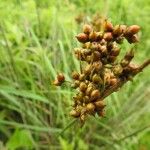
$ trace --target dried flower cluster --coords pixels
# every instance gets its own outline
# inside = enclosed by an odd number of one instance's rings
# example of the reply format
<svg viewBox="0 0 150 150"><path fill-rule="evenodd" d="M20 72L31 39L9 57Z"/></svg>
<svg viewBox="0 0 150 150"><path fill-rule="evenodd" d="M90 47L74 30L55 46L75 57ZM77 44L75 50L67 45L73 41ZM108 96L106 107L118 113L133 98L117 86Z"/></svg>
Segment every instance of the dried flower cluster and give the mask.
<svg viewBox="0 0 150 150"><path fill-rule="evenodd" d="M73 98L73 108L70 113L70 115L76 118L80 118L81 122L84 122L86 117L89 115L94 115L96 114L100 116L104 116L104 112L105 104L103 100L112 93L118 90L123 84L132 79L135 75L143 70L143 68L150 64L150 60L146 61L140 67L130 62L134 56L134 51L132 49L126 53L124 57L119 62L117 59L119 55L121 49L119 46L125 38L129 43L133 43L138 42L137 34L141 28L137 25L128 26L124 25L119 25L113 26L111 22L105 20L103 23L103 27L101 31L96 31L92 25L87 25L87 24L83 26L83 32L77 35L76 37L79 42L82 43L82 47L74 49L75 55L80 62L82 62L81 68L81 72L74 71L72 74L73 82L71 87L76 89L77 93ZM54 82L55 85L61 85L65 80L63 74L59 74Z"/></svg>

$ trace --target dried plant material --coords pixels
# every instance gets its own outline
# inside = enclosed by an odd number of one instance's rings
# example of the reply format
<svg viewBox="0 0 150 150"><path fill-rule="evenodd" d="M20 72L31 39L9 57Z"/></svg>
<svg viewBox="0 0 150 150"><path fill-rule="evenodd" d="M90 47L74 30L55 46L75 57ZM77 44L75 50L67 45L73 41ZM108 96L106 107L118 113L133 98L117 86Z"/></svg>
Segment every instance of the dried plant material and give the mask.
<svg viewBox="0 0 150 150"><path fill-rule="evenodd" d="M79 42L82 43L82 47L75 48L74 53L77 59L84 62L84 67L82 64L82 69L80 73L76 71L73 72L72 75L73 82L71 87L76 89L77 92L73 98L73 107L70 113L71 117L79 118L83 124L88 115L94 116L96 114L102 118L105 114L104 110L105 106L104 99L112 93L115 92L128 81L132 80L133 77L144 69L144 68L150 64L150 59L149 59L139 66L136 65L131 62L134 57L134 50L132 49L127 52L120 62L116 61L120 53L121 49L119 46L125 38L129 43L134 43L138 42L138 38L137 34L141 28L137 25L128 26L124 25L114 25L107 20L103 20L95 16L95 21L90 25L86 23L83 27L83 32L78 34L76 37ZM54 83L56 85L61 85L65 79L62 74L59 74L56 79Z"/></svg>

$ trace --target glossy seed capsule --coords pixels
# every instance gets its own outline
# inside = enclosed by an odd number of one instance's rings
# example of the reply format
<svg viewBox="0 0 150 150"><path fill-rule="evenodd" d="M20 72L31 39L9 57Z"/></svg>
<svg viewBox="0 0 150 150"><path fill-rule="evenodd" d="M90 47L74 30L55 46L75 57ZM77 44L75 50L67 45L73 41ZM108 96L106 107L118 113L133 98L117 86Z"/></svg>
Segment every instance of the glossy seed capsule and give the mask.
<svg viewBox="0 0 150 150"><path fill-rule="evenodd" d="M80 91L85 92L87 88L87 85L83 82L81 82L79 87L80 89Z"/></svg>
<svg viewBox="0 0 150 150"><path fill-rule="evenodd" d="M91 99L94 100L99 98L100 97L100 93L99 90L93 90L91 94Z"/></svg>
<svg viewBox="0 0 150 150"><path fill-rule="evenodd" d="M64 82L65 78L63 74L61 73L60 72L57 76L58 83L59 82L61 83Z"/></svg>
<svg viewBox="0 0 150 150"><path fill-rule="evenodd" d="M80 33L75 37L77 38L79 42L84 43L88 41L88 35L84 33Z"/></svg>
<svg viewBox="0 0 150 150"><path fill-rule="evenodd" d="M92 31L92 27L90 25L86 24L83 26L83 32L86 34L88 34Z"/></svg>

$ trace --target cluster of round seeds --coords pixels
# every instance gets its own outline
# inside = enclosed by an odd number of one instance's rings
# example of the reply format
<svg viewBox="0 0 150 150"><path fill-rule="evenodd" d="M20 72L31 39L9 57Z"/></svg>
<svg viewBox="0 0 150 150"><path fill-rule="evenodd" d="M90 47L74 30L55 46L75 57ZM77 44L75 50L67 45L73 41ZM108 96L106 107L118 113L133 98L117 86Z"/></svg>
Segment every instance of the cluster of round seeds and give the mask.
<svg viewBox="0 0 150 150"><path fill-rule="evenodd" d="M83 32L77 35L76 37L79 42L83 44L81 48L75 48L74 53L78 60L83 61L81 72L79 73L75 71L72 74L73 82L72 87L77 89L77 93L73 98L74 101L73 108L69 114L74 117L79 117L81 121L85 120L86 116L91 115L95 115L96 113L100 116L104 116L104 109L105 105L102 97L106 91L112 87L117 83L120 78L129 78L132 74L136 66L131 65L131 61L134 56L133 49L127 52L121 62L117 62L116 60L120 52L120 48L119 46L125 38L129 43L134 43L138 41L137 34L141 27L134 25L128 27L125 25L119 25L113 26L111 22L105 20L104 23L103 30L99 31L95 31L93 27L89 25L83 25Z"/></svg>
<svg viewBox="0 0 150 150"><path fill-rule="evenodd" d="M73 71L72 74L73 81L71 85L72 88L76 89L76 94L73 98L73 107L70 113L70 115L76 118L80 118L81 122L84 122L86 117L89 115L93 115L97 114L99 116L104 116L104 112L105 104L103 100L112 93L118 89L129 80L133 80L131 79L144 68L150 64L150 60L148 60L140 66L138 66L132 63L131 62L134 56L134 52L133 49L127 52L123 58L119 62L117 59L119 55L121 49L119 46L125 38L130 44L138 42L137 34L141 28L137 25L128 26L124 25L119 25L113 26L112 23L106 20L104 21L100 18L101 19L94 24L90 25L87 24L83 26L83 32L77 35L76 37L79 42L82 43L82 47L76 48L74 49L74 53L77 59L82 63L80 73L76 71ZM65 81L65 76L61 73L57 75L57 79L54 81L54 85L61 86Z"/></svg>

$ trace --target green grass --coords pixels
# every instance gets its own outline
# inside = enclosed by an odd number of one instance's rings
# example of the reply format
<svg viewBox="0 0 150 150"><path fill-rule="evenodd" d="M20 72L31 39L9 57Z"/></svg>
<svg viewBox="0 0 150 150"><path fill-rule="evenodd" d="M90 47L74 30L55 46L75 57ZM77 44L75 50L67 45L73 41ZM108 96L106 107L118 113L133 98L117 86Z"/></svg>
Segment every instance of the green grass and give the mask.
<svg viewBox="0 0 150 150"><path fill-rule="evenodd" d="M150 22L149 14L150 10L150 4L149 0L115 0L111 1L75 0L6 0L0 2L0 149L5 148L9 150L20 149L54 149L72 150L76 149L83 150L88 150L92 149L97 150L101 149L132 150L142 149L146 150L150 150L150 145L149 141L150 137L150 125L149 121L150 115L150 80L149 76L150 72L149 68L145 69L142 73L135 77L133 83L128 83L118 92L113 94L105 100L107 104L106 111L106 118L91 117L87 120L85 125L81 128L79 123L74 121L68 114L71 108L73 91L66 87L56 88L51 84L58 72L64 72L69 81L71 71L75 70L79 70L79 62L73 56L73 48L79 45L74 36L81 31L81 26L75 22L75 17L81 13L86 14L88 19L97 12L107 16L114 24L120 23L129 25L134 24L141 25L140 42L136 47L136 57L134 61L139 64L143 62L146 58L150 58L150 41L149 34L150 30L149 26ZM132 46L125 42L122 46L122 54Z"/></svg>

